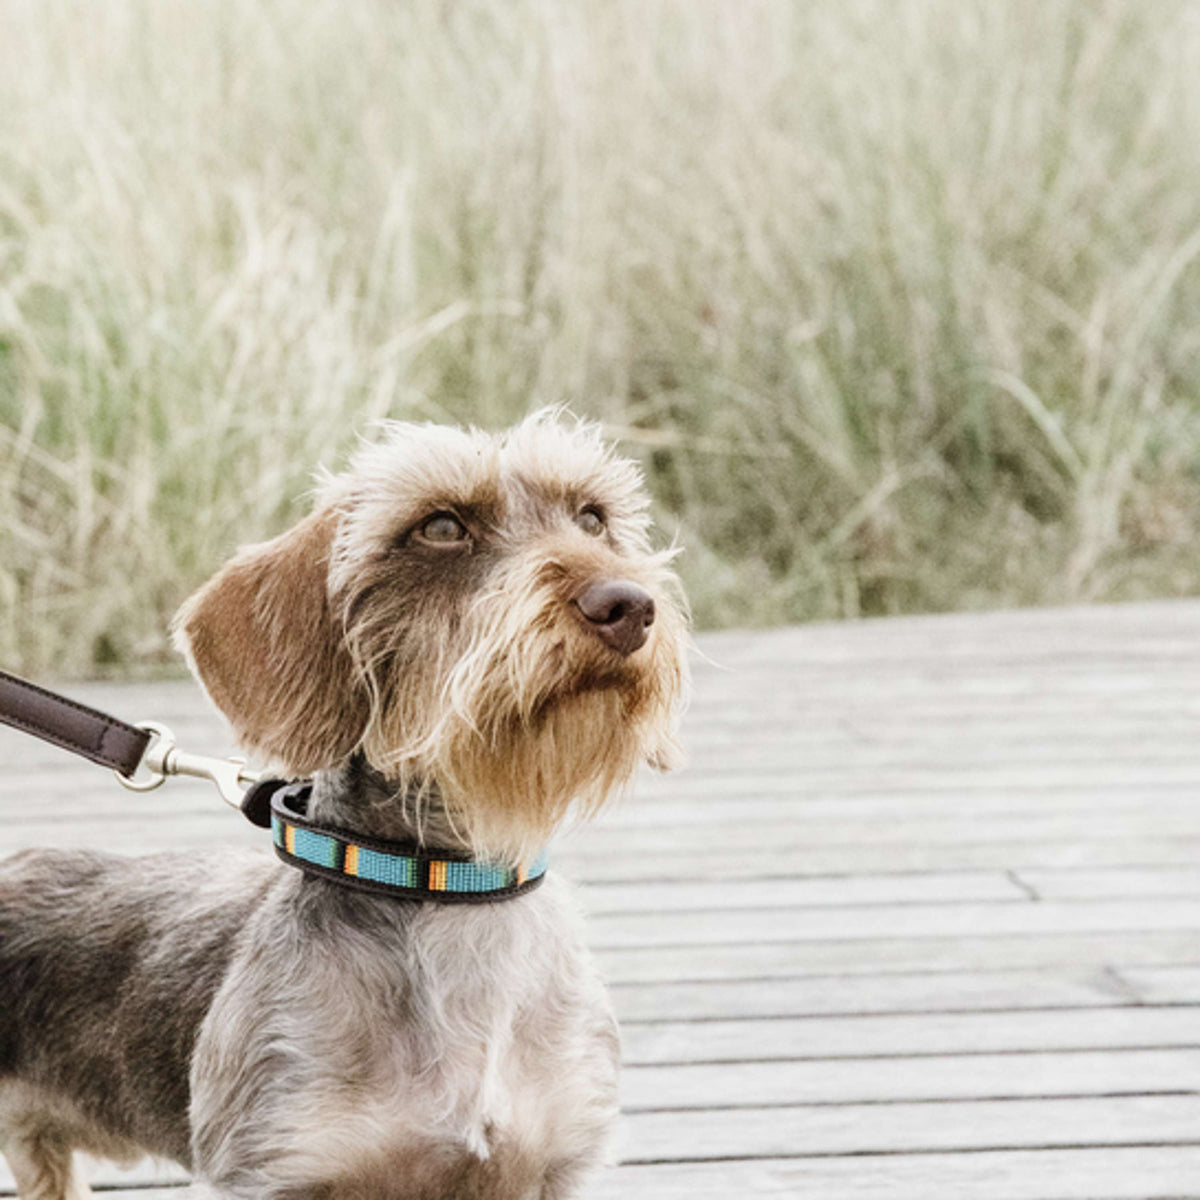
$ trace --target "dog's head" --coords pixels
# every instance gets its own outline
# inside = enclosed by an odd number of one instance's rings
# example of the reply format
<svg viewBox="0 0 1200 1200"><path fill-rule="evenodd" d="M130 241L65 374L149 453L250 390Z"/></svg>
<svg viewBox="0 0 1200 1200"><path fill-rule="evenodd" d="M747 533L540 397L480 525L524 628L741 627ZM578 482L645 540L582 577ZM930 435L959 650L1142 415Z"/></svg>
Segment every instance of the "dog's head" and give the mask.
<svg viewBox="0 0 1200 1200"><path fill-rule="evenodd" d="M672 731L685 681L686 621L669 554L650 551L646 498L637 468L605 447L596 428L549 411L499 435L428 425L390 424L379 442L360 448L347 471L323 482L313 514L271 542L245 548L184 605L176 620L177 643L245 746L292 776L337 766L357 752L401 789L432 784L477 849L511 856L527 854L577 804L589 812L626 783L643 758L664 768L674 759Z"/></svg>

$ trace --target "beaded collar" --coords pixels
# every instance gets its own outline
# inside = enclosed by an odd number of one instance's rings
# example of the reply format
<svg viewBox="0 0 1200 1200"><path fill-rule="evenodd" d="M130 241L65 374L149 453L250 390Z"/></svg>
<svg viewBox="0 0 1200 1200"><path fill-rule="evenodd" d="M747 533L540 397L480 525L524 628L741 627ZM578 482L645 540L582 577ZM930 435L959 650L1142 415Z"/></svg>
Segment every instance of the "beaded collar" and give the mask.
<svg viewBox="0 0 1200 1200"><path fill-rule="evenodd" d="M541 885L547 865L544 851L528 869L480 861L465 853L358 835L308 819L307 811L312 792L312 782L289 783L276 778L257 782L247 793L241 808L251 822L271 829L277 856L290 865L349 887L395 898L450 903L494 902L522 895Z"/></svg>

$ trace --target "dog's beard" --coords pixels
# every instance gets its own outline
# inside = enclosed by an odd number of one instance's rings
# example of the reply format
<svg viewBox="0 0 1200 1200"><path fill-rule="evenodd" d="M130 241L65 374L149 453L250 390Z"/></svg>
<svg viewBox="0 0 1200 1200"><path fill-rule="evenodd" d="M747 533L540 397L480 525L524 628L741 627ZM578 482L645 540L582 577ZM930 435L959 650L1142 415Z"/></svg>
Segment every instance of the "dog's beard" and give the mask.
<svg viewBox="0 0 1200 1200"><path fill-rule="evenodd" d="M576 815L590 815L627 786L642 756L644 732L637 723L622 723L624 704L620 694L611 689L575 695L546 709L533 725L519 721L484 733L455 718L449 720L434 754L414 768L435 777L449 817L478 855L528 863L574 808Z"/></svg>
<svg viewBox="0 0 1200 1200"><path fill-rule="evenodd" d="M369 639L363 626L350 640L372 700L372 713L361 747L368 761L408 794L436 793L459 837L479 856L527 864L568 817L593 815L606 801L623 793L642 760L664 769L672 765L678 751L671 734L684 687L682 616L670 601L661 602L648 645L627 659L618 657L589 632L575 627L556 591L543 582L526 592L527 603L514 603L511 582L504 593L481 598L455 634L462 647L457 654L443 642L419 655L361 654Z"/></svg>

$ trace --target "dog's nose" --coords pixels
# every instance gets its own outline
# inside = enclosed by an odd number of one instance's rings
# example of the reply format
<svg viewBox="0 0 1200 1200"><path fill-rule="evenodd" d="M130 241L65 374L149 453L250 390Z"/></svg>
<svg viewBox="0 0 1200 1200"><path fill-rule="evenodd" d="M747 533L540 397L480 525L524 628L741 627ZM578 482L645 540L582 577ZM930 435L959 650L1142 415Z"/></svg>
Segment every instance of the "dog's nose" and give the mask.
<svg viewBox="0 0 1200 1200"><path fill-rule="evenodd" d="M644 645L655 618L654 600L646 590L631 581L604 579L592 583L578 596L575 603L594 632L610 647L623 655L629 655Z"/></svg>

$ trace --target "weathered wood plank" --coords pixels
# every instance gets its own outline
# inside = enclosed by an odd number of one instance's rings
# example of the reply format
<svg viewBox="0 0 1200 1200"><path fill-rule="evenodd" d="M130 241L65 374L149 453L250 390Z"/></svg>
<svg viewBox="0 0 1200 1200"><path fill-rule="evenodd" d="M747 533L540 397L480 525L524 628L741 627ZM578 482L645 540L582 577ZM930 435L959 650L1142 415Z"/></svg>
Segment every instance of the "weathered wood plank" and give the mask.
<svg viewBox="0 0 1200 1200"><path fill-rule="evenodd" d="M829 847L847 844L858 847L920 844L924 846L1023 841L1123 840L1141 836L1200 837L1200 812L1196 805L1165 805L1150 812L1132 807L1092 814L1022 811L1020 807L1006 814L978 814L970 812L948 812L935 816L918 815L882 822L871 816L848 815L840 819L804 818L802 806L797 806L793 819L787 821L740 824L735 819L714 828L699 826L674 829L670 825L615 829L605 825L566 842L586 842L588 853L611 855L661 854L664 846L671 845L671 854L692 851L700 853L718 846L723 853L798 850L814 845Z"/></svg>
<svg viewBox="0 0 1200 1200"><path fill-rule="evenodd" d="M1145 967L1132 967L1121 971L1122 978L1146 1003L1163 1004L1200 1005L1200 963L1188 965L1175 965L1157 968ZM1200 945L1196 956L1200 959Z"/></svg>
<svg viewBox="0 0 1200 1200"><path fill-rule="evenodd" d="M594 916L590 923L592 942L598 947L651 946L695 946L749 942L961 937L971 935L979 938L1018 934L1050 934L1136 930L1145 928L1187 930L1200 929L1200 899L1168 897L1146 900L1135 906L1122 902L1094 901L1032 903L1027 901L988 904L875 906L840 909L760 909L672 913L631 913Z"/></svg>
<svg viewBox="0 0 1200 1200"><path fill-rule="evenodd" d="M1091 967L1077 970L904 974L656 983L611 985L612 994L621 1020L699 1020L829 1015L862 1015L907 1012L999 1011L1093 1007L1149 1003L1194 1003L1200 1000L1200 968L1120 971Z"/></svg>
<svg viewBox="0 0 1200 1200"><path fill-rule="evenodd" d="M992 1013L931 1013L852 1017L757 1019L651 1023L627 1022L622 1031L625 1061L632 1064L771 1061L981 1053L1192 1047L1196 1044L1197 1014L1187 1007L1130 1007L1124 1008Z"/></svg>
<svg viewBox="0 0 1200 1200"><path fill-rule="evenodd" d="M1200 1144L1200 1098L1190 1095L964 1102L930 1102L926 1104L811 1106L634 1114L626 1118L621 1158L626 1163L867 1154L1029 1149L1064 1149L1080 1146L1155 1146Z"/></svg>
<svg viewBox="0 0 1200 1200"><path fill-rule="evenodd" d="M718 882L671 881L584 883L576 891L585 911L594 916L599 914L783 907L810 908L844 908L853 906L1025 899L1048 900L1142 900L1157 897L1200 897L1200 866L1190 865L1177 867L1001 871L951 872L746 880L734 887Z"/></svg>
<svg viewBox="0 0 1200 1200"><path fill-rule="evenodd" d="M1158 896L1200 896L1200 862L1174 867L1163 865L1152 868L1124 868L1060 870L1022 870L1009 877L1042 900L1105 899L1123 898L1137 900Z"/></svg>
<svg viewBox="0 0 1200 1200"><path fill-rule="evenodd" d="M1196 795L1194 784L1148 787L1042 788L1034 776L1018 791L981 787L910 790L896 785L882 790L843 788L835 792L806 787L801 770L795 770L793 789L773 791L750 773L730 788L691 793L678 789L668 798L638 792L636 799L613 808L604 818L605 827L624 829L675 826L709 830L742 822L808 821L821 818L839 820L944 818L960 814L977 819L994 814L1009 818L1044 813L1049 804L1058 816L1088 819L1109 813L1130 814L1149 804L1169 812L1188 813Z"/></svg>
<svg viewBox="0 0 1200 1200"><path fill-rule="evenodd" d="M1111 963L1154 965L1191 962L1196 956L1200 935L1195 929L1163 931L1148 929L1116 935L1096 933L975 938L901 938L885 940L787 942L686 947L622 947L597 951L607 978L615 982L671 982L685 980L780 978L838 973L852 976L913 972L957 972L1068 967L1104 969Z"/></svg>
<svg viewBox="0 0 1200 1200"><path fill-rule="evenodd" d="M1149 812L1133 809L1105 812L1092 815L1014 812L1006 815L948 813L940 817L899 819L885 822L869 817L834 820L796 818L789 821L743 825L733 822L710 829L702 827L672 831L671 826L617 829L605 827L586 835L587 853L611 856L647 854L661 855L663 845L672 845L672 854L703 853L717 846L723 854L753 854L766 850L799 852L812 845L865 847L901 845L943 846L1031 840L1043 843L1072 841L1084 836L1090 841L1153 837L1200 838L1200 812L1195 807L1165 807Z"/></svg>
<svg viewBox="0 0 1200 1200"><path fill-rule="evenodd" d="M1189 866L1200 860L1200 836L1160 836L1148 826L1142 835L1094 840L1082 821L1074 834L1055 841L1026 840L1018 835L1007 841L940 843L900 842L866 845L849 840L840 846L792 839L787 847L771 847L735 852L631 854L627 852L592 853L590 847L559 849L554 862L575 878L587 881L730 879L779 878L898 872L933 873L942 871L1059 869L1080 867Z"/></svg>
<svg viewBox="0 0 1200 1200"><path fill-rule="evenodd" d="M857 905L892 905L897 904L1029 899L1029 892L1004 871L982 872L946 872L941 874L844 876L838 878L747 880L733 888L709 881L656 881L621 884L582 884L576 893L585 911L592 915L631 912L681 912L711 909L846 907ZM1196 893L1200 896L1200 871L1196 872Z"/></svg>
<svg viewBox="0 0 1200 1200"><path fill-rule="evenodd" d="M626 1067L622 1079L622 1107L626 1111L670 1109L759 1107L777 1105L873 1103L904 1101L1035 1098L1195 1093L1200 1075L1200 1049L1122 1050L1107 1048L1099 1051L874 1059L831 1060L782 1069L777 1062L747 1062Z"/></svg>
<svg viewBox="0 0 1200 1200"><path fill-rule="evenodd" d="M656 1165L621 1168L600 1177L586 1193L586 1200L627 1200L634 1196L655 1200L727 1200L731 1197L780 1197L820 1200L1148 1200L1152 1197L1186 1200L1200 1199L1200 1150L1193 1147L1165 1148L1143 1147L1132 1149L982 1152L967 1154L859 1155L841 1158Z"/></svg>

